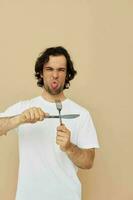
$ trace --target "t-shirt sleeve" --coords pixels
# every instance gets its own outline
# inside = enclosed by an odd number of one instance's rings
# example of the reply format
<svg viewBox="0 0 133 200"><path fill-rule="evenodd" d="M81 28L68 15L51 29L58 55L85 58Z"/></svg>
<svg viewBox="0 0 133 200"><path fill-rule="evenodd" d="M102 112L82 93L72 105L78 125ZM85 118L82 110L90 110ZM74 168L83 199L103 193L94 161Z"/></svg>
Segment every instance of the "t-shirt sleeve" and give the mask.
<svg viewBox="0 0 133 200"><path fill-rule="evenodd" d="M80 126L78 134L78 146L81 148L99 148L99 146L96 130L93 123L92 119L89 113L90 112L85 112L81 118L82 119L80 123Z"/></svg>
<svg viewBox="0 0 133 200"><path fill-rule="evenodd" d="M19 102L9 107L3 112L0 113L0 117L11 117L15 115L17 115L21 113L23 109L22 106L23 108L22 103L23 102Z"/></svg>

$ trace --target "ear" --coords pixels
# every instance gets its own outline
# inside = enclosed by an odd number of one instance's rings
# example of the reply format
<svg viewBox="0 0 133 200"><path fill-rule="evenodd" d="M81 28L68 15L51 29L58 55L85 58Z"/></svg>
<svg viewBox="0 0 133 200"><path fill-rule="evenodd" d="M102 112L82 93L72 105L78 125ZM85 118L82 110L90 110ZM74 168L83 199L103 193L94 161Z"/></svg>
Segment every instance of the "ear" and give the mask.
<svg viewBox="0 0 133 200"><path fill-rule="evenodd" d="M69 79L68 74L67 76L66 74L65 81L67 81L68 83Z"/></svg>

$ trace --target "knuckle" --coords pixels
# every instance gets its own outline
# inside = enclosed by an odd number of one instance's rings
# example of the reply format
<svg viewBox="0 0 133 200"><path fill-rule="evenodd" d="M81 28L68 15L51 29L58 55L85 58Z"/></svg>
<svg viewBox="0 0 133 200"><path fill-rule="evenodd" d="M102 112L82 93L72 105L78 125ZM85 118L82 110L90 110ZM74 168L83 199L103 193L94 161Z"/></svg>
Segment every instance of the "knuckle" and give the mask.
<svg viewBox="0 0 133 200"><path fill-rule="evenodd" d="M37 120L41 119L40 118L39 115L36 115L35 118Z"/></svg>

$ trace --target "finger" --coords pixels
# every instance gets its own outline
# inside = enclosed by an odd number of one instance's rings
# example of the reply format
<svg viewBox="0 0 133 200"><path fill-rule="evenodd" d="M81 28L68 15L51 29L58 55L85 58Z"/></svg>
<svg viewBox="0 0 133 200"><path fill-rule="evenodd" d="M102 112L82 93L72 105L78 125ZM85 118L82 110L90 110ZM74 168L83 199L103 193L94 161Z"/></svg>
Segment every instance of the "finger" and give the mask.
<svg viewBox="0 0 133 200"><path fill-rule="evenodd" d="M23 113L25 117L26 122L27 121L30 121L31 117L30 112L27 111Z"/></svg>
<svg viewBox="0 0 133 200"><path fill-rule="evenodd" d="M67 131L67 128L66 127L61 125L62 126L58 126L57 129L57 131L63 131L63 132Z"/></svg>
<svg viewBox="0 0 133 200"><path fill-rule="evenodd" d="M59 145L64 145L64 141L61 139L56 139L56 143Z"/></svg>
<svg viewBox="0 0 133 200"><path fill-rule="evenodd" d="M39 114L41 115L40 118L42 121L45 117L49 116L49 113L44 112L41 108L38 108Z"/></svg>
<svg viewBox="0 0 133 200"><path fill-rule="evenodd" d="M45 118L45 114L41 108L38 108L39 115L40 117L40 121L41 121Z"/></svg>
<svg viewBox="0 0 133 200"><path fill-rule="evenodd" d="M60 136L58 136L57 135L56 140L64 141L64 137Z"/></svg>
<svg viewBox="0 0 133 200"><path fill-rule="evenodd" d="M22 121L23 122L28 122L26 123L33 122L31 120L31 116L29 111L24 112L22 115L22 119L21 117Z"/></svg>
<svg viewBox="0 0 133 200"><path fill-rule="evenodd" d="M68 144L66 143L70 142L70 138L68 137L57 136L56 139L57 141L62 142L64 143L62 144Z"/></svg>
<svg viewBox="0 0 133 200"><path fill-rule="evenodd" d="M26 110L20 115L21 117L21 119L22 123L27 122L32 122L34 119L34 113L30 110L33 110L31 108Z"/></svg>
<svg viewBox="0 0 133 200"><path fill-rule="evenodd" d="M63 126L62 127L66 125L63 123L59 126Z"/></svg>
<svg viewBox="0 0 133 200"><path fill-rule="evenodd" d="M70 136L71 133L70 132L68 129L60 129L62 130L57 130L57 134L64 136Z"/></svg>
<svg viewBox="0 0 133 200"><path fill-rule="evenodd" d="M45 117L49 116L49 113L45 113Z"/></svg>
<svg viewBox="0 0 133 200"><path fill-rule="evenodd" d="M70 136L69 135L68 133L59 131L57 132L57 136L66 137Z"/></svg>
<svg viewBox="0 0 133 200"><path fill-rule="evenodd" d="M32 114L33 112L34 118L31 120L35 121L33 120L38 121L39 121L40 117L40 115L38 109L39 108L33 108L31 111Z"/></svg>
<svg viewBox="0 0 133 200"><path fill-rule="evenodd" d="M40 121L44 119L44 112L39 108L37 108L35 112L35 116L38 122L39 121Z"/></svg>
<svg viewBox="0 0 133 200"><path fill-rule="evenodd" d="M32 110L28 110L30 111L28 112L30 116L30 119L28 120L32 121L35 120L35 115L34 110L30 109Z"/></svg>

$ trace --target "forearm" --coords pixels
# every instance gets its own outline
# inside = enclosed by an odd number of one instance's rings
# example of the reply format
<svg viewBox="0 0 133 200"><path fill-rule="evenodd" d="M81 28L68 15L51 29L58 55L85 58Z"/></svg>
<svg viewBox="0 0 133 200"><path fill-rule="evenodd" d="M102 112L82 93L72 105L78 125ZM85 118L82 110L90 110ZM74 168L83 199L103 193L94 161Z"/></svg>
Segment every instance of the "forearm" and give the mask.
<svg viewBox="0 0 133 200"><path fill-rule="evenodd" d="M6 117L0 118L0 135L5 135L3 134L7 135L5 134L10 130L15 128L24 123L37 123L35 122L44 120L45 116L49 115L47 114L49 113L45 113L41 108L36 107L32 107L32 108L27 109L23 111L20 115L17 115L13 117Z"/></svg>
<svg viewBox="0 0 133 200"><path fill-rule="evenodd" d="M17 117L4 117L0 118L0 137L2 135L6 135L7 132L12 129L16 128L20 123L19 116L15 116Z"/></svg>
<svg viewBox="0 0 133 200"><path fill-rule="evenodd" d="M93 149L82 149L75 145L71 143L71 144L69 148L66 152L68 156L74 164L80 168L85 169L90 169L92 167L94 159L95 154L95 150Z"/></svg>

